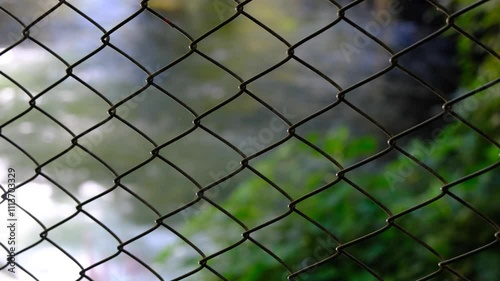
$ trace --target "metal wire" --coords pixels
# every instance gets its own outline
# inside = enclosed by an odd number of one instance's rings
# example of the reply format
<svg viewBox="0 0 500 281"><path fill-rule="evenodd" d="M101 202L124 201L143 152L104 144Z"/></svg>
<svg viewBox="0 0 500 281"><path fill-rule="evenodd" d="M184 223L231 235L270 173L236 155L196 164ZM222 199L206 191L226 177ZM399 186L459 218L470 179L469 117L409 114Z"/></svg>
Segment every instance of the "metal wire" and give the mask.
<svg viewBox="0 0 500 281"><path fill-rule="evenodd" d="M455 120L478 133L494 146L500 148L498 142L462 117L454 109L455 104L497 84L500 78L481 86L476 90L453 99L446 99L445 95L400 63L400 59L449 30L453 30L468 38L490 55L498 59L499 55L491 48L454 23L457 18L489 1L478 1L453 13L434 0L425 0L446 18L439 29L417 42L399 51L395 51L383 41L361 27L347 16L348 11L365 1L359 0L343 5L334 0L329 1L337 10L338 17L324 27L295 43L291 43L246 11L245 7L251 0L235 1L236 9L231 16L199 37L194 37L182 28L150 7L147 0L141 1L137 11L108 31L68 1L61 0L32 22L24 22L0 4L0 10L22 26L22 38L0 52L0 57L26 41L31 41L47 51L66 66L66 75L39 93L34 94L6 73L0 71L1 75L17 86L29 96L29 108L0 125L0 136L36 164L35 175L16 187L20 189L37 178L45 178L73 199L76 203L76 212L48 229L35 215L24 209L22 204L16 205L43 228L39 241L17 252L15 256L28 255L39 243L48 242L60 250L80 268L80 280L94 280L87 274L92 269L123 254L127 255L138 262L160 280L165 280L151 266L124 248L159 228L166 228L180 238L199 254L199 267L174 279L179 280L189 277L202 270L208 270L223 280L227 280L223 272L219 272L209 265L209 261L228 252L245 242L251 242L279 263L287 271L289 280L296 280L306 273L341 257L351 260L377 280L383 280L382 276L349 252L350 248L394 228L434 254L440 261L435 268L423 273L420 280L429 280L441 273L446 272L461 280L469 280L450 266L456 261L471 258L477 253L498 246L500 232L497 224L476 208L453 193L453 187L487 173L491 173L500 166L500 161L451 182L446 181L439 173L419 160L397 142L404 137L447 115L453 116ZM429 90L442 102L442 111L431 118L395 135L369 115L349 101L349 94L358 88L369 83L394 69L398 69ZM343 87L306 61L295 55L296 49L340 23L346 23L372 40L390 55L389 65L376 73L348 87ZM490 243L453 258L445 259L433 248L398 224L397 220L446 197L452 199L479 216L494 229ZM350 178L349 173L390 153L396 152L406 156L417 165L427 171L442 183L441 193L400 213L394 213L365 189ZM385 133L388 145L383 151L350 166L343 166L333 157L297 133L297 129L324 113L334 109L340 105L348 106ZM197 48L200 43L237 18L245 18L253 22L287 47L287 56L277 63L248 79L244 79L234 72ZM294 61L308 68L330 84L333 92L338 92L336 101L295 123L249 90L249 85L290 61ZM299 204L339 183L345 183L360 192L385 212L388 218L382 228L350 241L343 241L326 228L295 207ZM339 169L335 180L299 198L295 199L277 184L262 174L251 164L251 160L293 139L301 142L320 154ZM241 96L247 96L266 108L288 126L286 137L251 155L246 154L227 140L203 124L204 118ZM208 110L201 113L161 87L156 81L160 75L194 54L198 55L239 81L237 93ZM112 43L111 36L131 21L143 13L154 15L189 40L189 48L184 55L154 72L150 71L135 59ZM256 231L280 221L293 214L302 217L339 243L334 253L327 258L296 271L252 235ZM243 171L249 171L269 184L289 201L288 211L258 226L249 227L235 216L207 197L206 193L218 185L236 176ZM161 150L179 141L197 129L201 129L219 140L241 156L240 168L208 185L204 186L180 167L160 154ZM157 143L135 126L116 113L119 107L144 92L147 88L156 88L192 114L192 126L165 143ZM30 34L37 24L63 6L73 10L102 32L101 46L74 63L70 63ZM155 159L162 161L176 170L197 187L196 199L166 214L161 213L122 182L124 177L145 166ZM78 135L45 110L37 105L38 100L64 81L71 77L89 89L109 105L107 118ZM242 238L237 242L208 256L193 242L171 227L166 220L199 202L207 202L243 228ZM72 71L107 47L111 48L141 69L147 76L146 83L139 89L117 103L113 103ZM80 143L87 134L112 120L118 120L139 134L154 147L148 159L123 173L117 172L104 160ZM44 168L74 148L80 148L107 168L114 175L114 187L81 203L65 186L60 184L44 172ZM155 213L157 217L155 226L127 241L122 241L112 229L84 209L85 206L116 189L123 189L136 198ZM84 214L114 237L118 245L116 253L86 268L65 249L49 238L49 233L80 214ZM2 133L3 129L32 111L41 113L56 123L72 137L69 147L41 164L24 148ZM37 281L37 276L16 262L17 267ZM1 204L6 204L7 193L4 187ZM8 252L8 246L2 243L2 247ZM7 268L6 264L0 270Z"/></svg>

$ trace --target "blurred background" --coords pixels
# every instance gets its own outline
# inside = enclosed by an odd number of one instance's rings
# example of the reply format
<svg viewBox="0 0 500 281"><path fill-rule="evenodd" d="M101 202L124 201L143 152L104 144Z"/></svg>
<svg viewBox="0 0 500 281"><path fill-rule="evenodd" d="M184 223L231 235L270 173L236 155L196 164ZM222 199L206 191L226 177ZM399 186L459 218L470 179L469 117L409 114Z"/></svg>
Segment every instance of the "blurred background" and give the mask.
<svg viewBox="0 0 500 281"><path fill-rule="evenodd" d="M336 20L338 8L328 1L252 1L243 7L248 16L240 15L195 44L198 52L190 52L190 39L167 23L171 22L194 40L235 15L236 2L223 0L157 0L147 3L157 14L145 10L129 21L125 20L141 9L139 1L73 0L59 6L41 20L36 20L60 1L21 1L0 1L0 171L16 168L20 185L16 193L20 207L19 250L37 243L45 226L49 239L77 260L84 269L117 253L117 246L149 230L153 231L126 245L125 250L148 265L167 281L197 269L202 256L175 233L182 234L208 256L241 240L244 228L204 199L165 219L166 226L157 227L155 220L197 199L196 191L240 169L243 156L209 132L215 133L247 156L274 147L249 161L259 175L247 168L205 192L205 196L235 216L250 229L288 212L288 203L334 181L337 172L387 149L387 140L442 112L442 104L487 84L493 85L454 104L451 111L483 133L479 133L449 113L398 139L398 146L416 159L412 160L396 149L347 173L346 178L295 205L298 211L250 235L289 266L288 270L261 248L247 240L239 246L208 261L208 265L229 280L286 280L287 276L335 253L336 247L384 227L390 214L397 214L440 194L440 187L498 162L499 138L498 49L499 2L489 1L455 18L455 24L491 49L487 50L452 28L398 57L398 66L345 94L346 101L317 116L313 114L337 101L337 94L391 66L389 49L395 53L403 51L446 25L446 14L426 1L365 1L345 11L346 18L294 48L294 58L262 76L258 75L287 58L288 46L251 19L259 21L292 46ZM450 195L396 220L400 227L437 251L433 253L395 227L346 250L386 280L415 280L440 269L437 264L492 242L498 229L500 171L496 168L453 187ZM77 280L82 269L46 239L15 258L17 262L40 280ZM494 280L500 274L496 265L500 260L497 243L490 249L450 265L456 272L444 271L434 280L458 280L460 275L473 280ZM93 280L157 280L151 271L123 252L84 273ZM302 275L296 280L378 280L345 255ZM467 0L438 1L451 14L475 2ZM186 280L220 280L217 275L205 268ZM296 128L297 136L274 148L275 143L288 137L289 124L308 120ZM486 220L453 196L465 200L490 219ZM141 91L150 75L160 70L152 85ZM23 27L14 17L29 26L29 39L23 40ZM157 157L149 161L153 149L166 143ZM241 93L238 86L249 78L248 91ZM314 145L338 162L334 163L310 146ZM102 47L104 31L109 31L109 45ZM200 114L202 127L193 128L193 120ZM212 108L237 95L235 99L212 112ZM107 111L115 104L117 117L111 118ZM378 126L354 109L358 108L377 122ZM34 280L20 270L19 280ZM353 23L368 31L369 37L353 27ZM290 123L286 122L262 103L273 108ZM6 173L0 173L0 183L6 183ZM272 180L283 192L262 179ZM231 70L231 74L204 56ZM95 221L109 227L115 237ZM427 165L435 175L413 160ZM190 133L169 144L185 131ZM305 219L307 215L324 229ZM81 147L71 145L75 137ZM36 108L30 105L29 100L36 100ZM65 75L70 64L72 76ZM384 42L383 47L369 36ZM345 6L352 1L336 1ZM84 212L74 209L80 203ZM94 20L94 24L75 10Z"/></svg>

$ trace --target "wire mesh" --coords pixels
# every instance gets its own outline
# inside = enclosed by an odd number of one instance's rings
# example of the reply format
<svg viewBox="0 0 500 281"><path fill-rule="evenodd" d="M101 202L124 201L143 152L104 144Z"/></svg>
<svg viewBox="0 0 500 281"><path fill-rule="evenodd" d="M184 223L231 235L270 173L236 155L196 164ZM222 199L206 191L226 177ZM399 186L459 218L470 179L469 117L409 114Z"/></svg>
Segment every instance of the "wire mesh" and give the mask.
<svg viewBox="0 0 500 281"><path fill-rule="evenodd" d="M200 36L194 36L158 11L146 0L137 4L137 11L108 30L68 1L60 0L32 21L22 20L0 3L0 10L22 27L21 35L0 52L0 57L26 41L30 41L42 48L64 65L66 75L37 93L29 90L5 72L0 71L0 75L19 87L29 97L27 109L0 125L0 137L33 162L35 167L33 176L16 186L11 193L24 188L38 178L45 178L75 201L76 212L53 226L47 227L21 203L15 205L32 218L42 229L39 240L9 256L9 245L2 240L1 246L7 254L7 261L0 269L6 271L11 263L34 280L39 280L35 274L16 261L17 257L30 256L40 243L49 243L74 262L80 270L78 280L98 280L88 272L123 254L134 260L149 271L159 280L165 279L151 266L126 248L156 230L164 228L172 232L198 253L198 267L177 276L174 280L193 278L200 270L209 271L222 280L228 280L224 272L218 270L210 263L247 242L259 248L281 266L288 280L298 280L320 267L335 266L335 261L342 258L351 261L376 281L387 278L357 257L351 250L369 240L394 230L415 242L415 246L427 249L439 261L420 275L418 280L430 280L445 273L459 280L470 280L454 268L453 264L466 259L472 259L476 254L488 250L498 251L499 228L496 222L480 211L482 206L474 206L455 194L453 188L462 183L476 180L486 173L498 173L499 160L452 181L445 180L440 173L421 161L399 143L406 137L446 116L479 134L496 149L500 148L498 141L460 115L455 105L497 85L498 78L479 86L476 90L450 98L400 62L432 40L451 30L469 39L489 56L499 59L499 54L495 50L455 23L457 19L489 1L477 1L454 12L435 0L425 0L426 4L443 15L443 21L438 23L436 30L401 50L396 51L371 31L362 27L349 17L349 12L367 1L327 1L337 12L336 18L316 31L294 43L286 40L276 31L257 19L256 15L246 10L251 1L215 1L213 5L227 16L218 24ZM298 48L340 24L346 24L365 35L371 42L382 48L390 57L388 64L359 82L343 87L333 79L295 54ZM402 71L415 82L429 90L440 101L441 109L431 117L395 134L363 110L350 101L350 93L365 85L369 85L395 68ZM492 228L490 242L450 258L445 258L434 248L409 231L398 222L438 201L449 199L477 215ZM440 191L424 201L398 212L393 211L362 186L357 185L350 175L364 166L395 152L407 157L413 165L429 172L429 177L442 183ZM356 112L361 118L377 127L383 133L387 145L383 150L365 159L347 166L299 133L300 128L325 113L333 111L342 106L346 106ZM231 22L243 18L250 21L266 32L286 48L286 57L264 70L245 79L229 66L223 65L198 47ZM278 110L252 91L249 86L284 65L292 61L306 67L327 82L336 96L329 105L308 115L297 122L293 122L282 111ZM382 228L362 234L350 240L340 239L330 230L297 208L297 205L341 184L345 184L361 193L367 199L384 211L386 220ZM297 197L293 196L254 167L251 161L290 141L297 141L308 147L333 164L338 171L335 178L330 183ZM287 126L286 136L259 151L250 153L244 151L204 124L204 120L230 103L241 97L249 98L261 105ZM223 71L238 81L236 93L206 111L196 110L173 93L168 92L158 82L161 76L193 55L199 55L218 69ZM186 52L178 58L153 72L113 42L113 36L130 22L146 12L158 18L189 41ZM266 182L287 201L288 211L255 226L250 227L207 195L213 189L244 172L249 172ZM182 168L160 152L196 131L201 130L211 135L240 156L240 162L235 170L208 184L202 184ZM335 242L327 257L307 264L298 269L291 266L253 235L258 231L291 217L300 217ZM184 108L191 116L191 127L165 142L159 142L151 138L139 127L119 115L119 108L151 88L157 89ZM146 166L154 160L160 160L180 173L197 188L195 199L167 213L162 213L122 182L126 176ZM75 12L100 31L99 47L72 64L32 35L42 21L63 7ZM39 105L39 100L64 81L72 77L109 105L107 118L78 134ZM111 102L106 95L95 88L75 73L75 69L106 48L111 48L142 70L147 77L145 82L138 90L116 102ZM200 202L208 203L242 228L240 240L212 253L207 253L198 245L173 228L167 221ZM113 173L113 186L105 192L83 201L45 172L45 168L58 158L78 147ZM118 171L109 164L110 160L94 153L81 143L88 134L111 121L117 121L133 130L154 147L143 161L124 172ZM86 210L87 206L115 189L122 189L130 194L155 213L156 218L154 226L126 241L122 240L113 229ZM52 233L79 214L84 215L116 239L116 253L85 266L66 249L50 238ZM71 136L68 148L41 163L29 150L1 132L30 112L38 112L50 119ZM2 207L8 204L9 193L7 186L2 186ZM332 206L315 206L327 212ZM392 251L398 252L398 245L392 245ZM281 236L287 234L276 232L270 235ZM393 110L387 102L387 111ZM205 230L199 229L200 235Z"/></svg>

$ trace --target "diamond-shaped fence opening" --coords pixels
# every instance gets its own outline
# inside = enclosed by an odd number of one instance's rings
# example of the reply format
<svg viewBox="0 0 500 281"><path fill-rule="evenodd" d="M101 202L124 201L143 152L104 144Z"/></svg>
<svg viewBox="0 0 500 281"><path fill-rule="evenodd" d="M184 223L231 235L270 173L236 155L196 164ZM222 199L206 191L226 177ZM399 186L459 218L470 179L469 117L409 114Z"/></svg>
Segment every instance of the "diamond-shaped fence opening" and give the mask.
<svg viewBox="0 0 500 281"><path fill-rule="evenodd" d="M445 280L496 280L500 276L499 227L500 140L499 49L498 35L500 4L493 0L355 0L270 0L146 0L140 1L55 0L42 2L0 1L0 190L1 247L0 280Z"/></svg>

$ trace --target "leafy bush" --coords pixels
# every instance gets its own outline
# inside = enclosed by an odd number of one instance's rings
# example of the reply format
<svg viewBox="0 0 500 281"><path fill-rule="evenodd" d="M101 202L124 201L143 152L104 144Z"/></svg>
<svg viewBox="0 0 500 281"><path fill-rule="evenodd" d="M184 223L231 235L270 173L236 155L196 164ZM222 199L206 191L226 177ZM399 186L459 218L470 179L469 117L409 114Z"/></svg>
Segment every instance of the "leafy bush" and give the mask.
<svg viewBox="0 0 500 281"><path fill-rule="evenodd" d="M492 242L495 231L476 214L447 194L441 199L421 209L404 216L395 222L435 249L445 260ZM353 240L385 226L385 220L388 216L379 206L344 180L297 204L296 208L345 242ZM370 167L346 174L347 179L372 195L395 214L438 195L443 183L406 156L400 154L394 159L387 161L382 160L378 168ZM481 135L457 125L450 125L443 130L441 140L428 143L421 141L413 141L407 149L410 154L418 156L419 160L435 170L449 183L497 161L499 149L490 145L484 145ZM437 263L441 260L394 227L347 251L382 274L388 280L406 280L418 278L423 273L438 269ZM319 257L314 253L320 250L333 255L338 242L330 243L331 247L325 246L330 238L320 228L293 214L288 217L250 235L274 252L280 253L279 257L295 271L328 255ZM300 186L320 187L334 179L336 171L328 164L308 166L302 163L311 157L322 158L320 154L311 154L311 149L298 142L291 142L278 148L274 158L258 163L253 167L281 186L295 186L306 191L300 195L305 195L309 190ZM271 195L272 188L265 180L255 177L238 185L228 198L224 199L223 207L245 224L254 226L286 212L285 207L278 211L280 204L276 196ZM230 280L284 280L286 275L284 268L261 249L251 243L245 242L240 250L232 250L208 263ZM500 194L494 183L500 182L500 174L493 171L451 187L451 192L468 202L490 217L498 221L500 212L496 199ZM228 246L225 236L231 231L231 227L213 227L214 218L221 217L221 211L207 205L180 232L191 240L203 230L203 235L212 246L214 252ZM340 148L344 154L336 159L342 163L376 151L375 142L371 137L359 138L344 149L348 135L345 129L324 139L322 146L331 155L337 155ZM350 276L350 280L370 280L375 279L347 258L343 257L306 274L303 280L334 280L343 276ZM500 273L496 266L484 267L485 262L492 264L494 259L500 262L499 256L487 251L484 255L464 260L456 269L473 279L483 280ZM201 257L195 255L185 260L186 264L195 264ZM215 275L208 275L202 280L216 280ZM275 209L262 206L277 206ZM352 147L363 147L359 151Z"/></svg>

